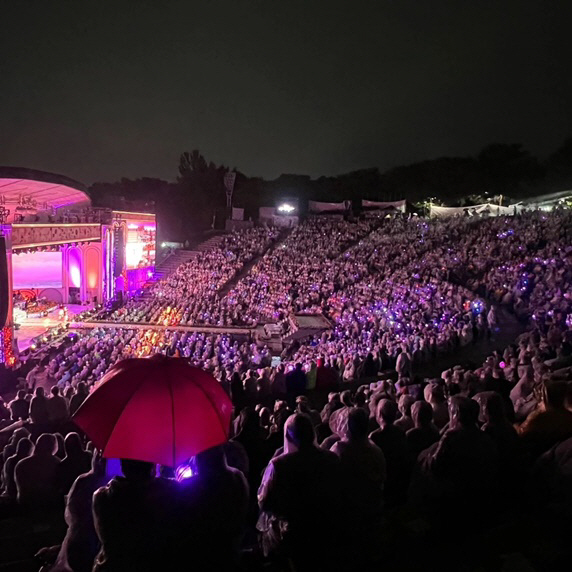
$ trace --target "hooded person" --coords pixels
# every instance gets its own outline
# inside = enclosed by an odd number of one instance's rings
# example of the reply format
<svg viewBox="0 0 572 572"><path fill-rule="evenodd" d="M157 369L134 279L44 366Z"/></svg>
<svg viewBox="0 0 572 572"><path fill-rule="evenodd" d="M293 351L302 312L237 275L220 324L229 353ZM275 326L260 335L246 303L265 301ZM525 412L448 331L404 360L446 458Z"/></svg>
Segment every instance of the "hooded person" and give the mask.
<svg viewBox="0 0 572 572"><path fill-rule="evenodd" d="M396 365L395 367L399 377L411 377L412 373L412 368L413 362L411 354L409 352L406 344L401 344L401 351L397 357Z"/></svg>
<svg viewBox="0 0 572 572"><path fill-rule="evenodd" d="M347 416L347 423L344 438L336 442L331 449L340 459L341 463L342 477L344 481L345 495L349 502L348 508L350 515L356 525L365 521L369 524L378 520L381 516L383 501L383 489L386 479L386 462L382 451L368 439L368 429L369 421L366 410L356 407L350 410Z"/></svg>
<svg viewBox="0 0 572 572"><path fill-rule="evenodd" d="M479 419L482 423L481 430L491 438L497 449L499 461L499 479L505 498L509 497L514 500L521 490L518 476L521 465L521 446L516 429L507 419L504 402L500 394L493 391L485 391L477 394L472 398L480 405L480 414Z"/></svg>
<svg viewBox="0 0 572 572"><path fill-rule="evenodd" d="M187 557L192 558L193 568L204 570L233 570L238 560L240 545L245 528L249 502L248 482L242 472L227 465L224 447L218 446L197 454L191 465L193 474L188 478L182 479L175 491L177 502L176 530L174 551L168 556L175 565L174 569Z"/></svg>
<svg viewBox="0 0 572 572"><path fill-rule="evenodd" d="M439 440L439 433L432 422L433 415L433 411L429 403L425 401L416 401L411 407L411 414L414 426L406 432L406 437L408 446L410 453L415 460L420 453L435 443Z"/></svg>
<svg viewBox="0 0 572 572"><path fill-rule="evenodd" d="M318 448L315 443L315 435L311 420L303 414L294 414L288 418L284 428L284 453L272 459L266 469L258 494L259 505L262 512L258 528L262 532L265 554L277 553L290 557L298 570L330 569L336 564L340 530L332 525L339 517L339 503L342 493L342 485L339 459L334 453Z"/></svg>
<svg viewBox="0 0 572 572"><path fill-rule="evenodd" d="M399 396L398 404L398 408L400 413L400 417L395 421L395 426L401 429L405 432L414 427L413 421L411 417L411 408L415 401L414 397L406 394Z"/></svg>
<svg viewBox="0 0 572 572"><path fill-rule="evenodd" d="M557 381L548 381L542 387L542 406L530 414L517 430L526 449L534 459L559 442L572 437L572 412L567 409L566 402L569 389L567 382Z"/></svg>
<svg viewBox="0 0 572 572"><path fill-rule="evenodd" d="M385 499L388 505L394 506L404 501L410 477L410 458L405 433L395 425L398 412L397 403L388 399L381 399L377 405L376 419L380 427L369 435L370 440L382 450L387 464L387 479L385 489Z"/></svg>
<svg viewBox="0 0 572 572"><path fill-rule="evenodd" d="M444 395L443 388L436 384L428 384L424 389L424 395L425 399L431 406L433 410L433 421L436 427L440 430L449 422L449 415L447 403Z"/></svg>
<svg viewBox="0 0 572 572"><path fill-rule="evenodd" d="M480 518L486 518L491 505L496 499L498 484L498 452L491 438L477 427L479 408L475 401L465 397L455 396L450 399L449 409L450 421L448 430L442 435L438 443L426 450L419 458L425 468L440 484L439 515L445 517L455 506L456 513L474 524L480 523Z"/></svg>

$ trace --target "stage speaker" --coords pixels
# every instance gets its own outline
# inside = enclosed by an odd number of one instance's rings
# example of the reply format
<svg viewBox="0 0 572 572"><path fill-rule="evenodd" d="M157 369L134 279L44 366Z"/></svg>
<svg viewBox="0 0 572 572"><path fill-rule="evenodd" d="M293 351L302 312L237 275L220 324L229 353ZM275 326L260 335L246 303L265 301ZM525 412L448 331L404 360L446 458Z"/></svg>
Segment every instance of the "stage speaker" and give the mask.
<svg viewBox="0 0 572 572"><path fill-rule="evenodd" d="M0 328L4 328L6 325L8 317L8 312L10 300L8 269L6 247L6 240L4 236L0 236Z"/></svg>
<svg viewBox="0 0 572 572"><path fill-rule="evenodd" d="M114 241L115 257L114 276L118 276L122 273L124 265L125 251L124 230L123 226L118 229L116 229L114 235L115 239Z"/></svg>

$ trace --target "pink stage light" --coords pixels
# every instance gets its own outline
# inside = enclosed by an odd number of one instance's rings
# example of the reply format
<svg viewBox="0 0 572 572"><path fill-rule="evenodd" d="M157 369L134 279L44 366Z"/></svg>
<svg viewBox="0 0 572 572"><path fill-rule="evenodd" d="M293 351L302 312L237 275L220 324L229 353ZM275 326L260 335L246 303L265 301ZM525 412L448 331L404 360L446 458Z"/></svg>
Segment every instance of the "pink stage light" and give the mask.
<svg viewBox="0 0 572 572"><path fill-rule="evenodd" d="M69 274L70 282L73 287L79 288L81 285L81 265L80 254L79 250L73 248L69 250Z"/></svg>

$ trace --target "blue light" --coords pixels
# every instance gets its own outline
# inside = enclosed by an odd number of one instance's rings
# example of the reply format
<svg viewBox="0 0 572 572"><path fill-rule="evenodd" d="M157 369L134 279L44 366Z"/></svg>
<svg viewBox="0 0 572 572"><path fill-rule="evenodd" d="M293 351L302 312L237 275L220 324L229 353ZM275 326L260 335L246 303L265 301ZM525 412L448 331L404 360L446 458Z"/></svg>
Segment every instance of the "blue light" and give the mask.
<svg viewBox="0 0 572 572"><path fill-rule="evenodd" d="M189 462L185 464L181 465L176 469L175 474L175 478L178 483L196 476L196 472L193 468Z"/></svg>

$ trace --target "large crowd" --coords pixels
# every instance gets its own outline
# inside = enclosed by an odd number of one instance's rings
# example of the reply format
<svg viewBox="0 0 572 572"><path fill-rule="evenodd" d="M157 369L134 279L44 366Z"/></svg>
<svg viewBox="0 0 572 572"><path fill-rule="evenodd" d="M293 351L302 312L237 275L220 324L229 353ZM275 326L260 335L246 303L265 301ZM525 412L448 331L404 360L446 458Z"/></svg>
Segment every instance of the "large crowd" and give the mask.
<svg viewBox="0 0 572 572"><path fill-rule="evenodd" d="M40 349L19 369L20 389L13 399L0 403L0 438L4 438L0 516L8 519L23 515L32 522L66 517L59 540L38 554L46 571L179 569L181 561L198 570L269 569L321 570L437 568L501 570L500 555L520 553L541 569L565 569L572 512L572 384L572 250L569 233L572 217L568 209L506 217L430 221L416 217L350 221L317 217L304 221L280 242L278 231L263 227L232 235L198 265L185 265L145 297L106 317L117 323L72 333ZM231 397L235 408L230 441L195 458L195 476L177 483L171 469L123 459L122 475L111 478L105 461L69 419L108 369L123 358L148 356L158 353L180 357L212 373ZM320 312L332 322L332 330L286 347L277 366L269 348L247 335L189 332L177 327L189 324L250 325L265 321L286 324L289 315ZM443 368L440 377L424 376L425 368L473 343L488 348L482 363ZM493 348L504 315L523 330L508 347ZM166 325L162 329L129 327L132 322Z"/></svg>
<svg viewBox="0 0 572 572"><path fill-rule="evenodd" d="M200 253L197 259L181 265L170 277L151 288L144 299L132 299L124 306L117 310L99 317L113 322L158 324L167 326L201 324L226 326L236 323L238 309L222 304L219 295L220 290L234 279L246 264L262 254L279 236L278 228L254 227L240 232L235 231L224 237L221 244L212 249Z"/></svg>

